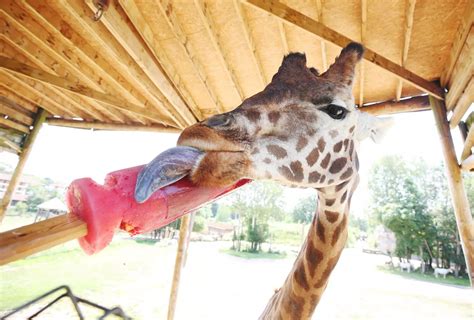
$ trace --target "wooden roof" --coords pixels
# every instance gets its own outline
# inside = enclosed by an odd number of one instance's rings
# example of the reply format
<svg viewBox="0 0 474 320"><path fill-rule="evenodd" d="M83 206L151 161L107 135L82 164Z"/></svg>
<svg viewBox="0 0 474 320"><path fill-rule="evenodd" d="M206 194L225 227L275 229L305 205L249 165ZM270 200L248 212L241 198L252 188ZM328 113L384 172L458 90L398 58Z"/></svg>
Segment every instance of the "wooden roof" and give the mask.
<svg viewBox="0 0 474 320"><path fill-rule="evenodd" d="M396 0L392 1L284 0L282 6L275 1L252 1L224 0L218 1L112 0L98 22L92 18L97 9L90 1L1 0L0 5L0 115L0 129L0 147L14 151L22 136L28 134L39 106L49 111L51 124L102 129L113 128L177 131L208 116L233 109L244 99L262 90L277 70L284 55L292 51L305 52L309 65L323 71L332 63L347 39L361 42L370 50L359 70L354 91L357 103L362 105L420 95L425 92L443 97L441 86L430 82L441 79L442 86L457 90L451 99L446 97L448 107L454 108L463 92L468 92L467 102L472 101L472 51L474 38L472 28L472 0ZM455 64L464 55L463 65Z"/></svg>

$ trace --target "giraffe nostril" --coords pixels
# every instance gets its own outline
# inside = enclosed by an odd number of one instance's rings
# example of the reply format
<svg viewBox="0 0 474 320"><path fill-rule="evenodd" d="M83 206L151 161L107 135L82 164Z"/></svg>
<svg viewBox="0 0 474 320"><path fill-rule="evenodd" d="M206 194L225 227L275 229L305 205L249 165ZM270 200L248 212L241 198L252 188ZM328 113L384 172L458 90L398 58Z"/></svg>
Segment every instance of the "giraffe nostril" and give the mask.
<svg viewBox="0 0 474 320"><path fill-rule="evenodd" d="M229 124L231 120L231 116L227 114L220 114L211 117L203 122L203 124L209 127L220 127L225 126Z"/></svg>

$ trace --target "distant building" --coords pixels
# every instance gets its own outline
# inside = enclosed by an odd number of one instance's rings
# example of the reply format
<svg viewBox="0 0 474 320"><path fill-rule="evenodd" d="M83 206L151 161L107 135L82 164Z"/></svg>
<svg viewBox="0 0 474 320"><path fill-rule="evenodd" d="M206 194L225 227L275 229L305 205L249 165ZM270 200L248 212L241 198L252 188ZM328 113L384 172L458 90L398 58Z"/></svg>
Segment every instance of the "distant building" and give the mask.
<svg viewBox="0 0 474 320"><path fill-rule="evenodd" d="M224 223L218 222L208 222L207 229L208 227L208 234L216 236L220 239L233 234L234 226L231 224Z"/></svg>

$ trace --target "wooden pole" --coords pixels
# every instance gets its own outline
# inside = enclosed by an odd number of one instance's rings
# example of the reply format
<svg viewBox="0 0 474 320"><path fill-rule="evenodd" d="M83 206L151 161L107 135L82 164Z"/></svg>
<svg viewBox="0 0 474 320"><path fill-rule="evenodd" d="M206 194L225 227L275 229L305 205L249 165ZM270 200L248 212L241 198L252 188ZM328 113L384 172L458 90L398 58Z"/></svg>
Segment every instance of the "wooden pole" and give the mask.
<svg viewBox="0 0 474 320"><path fill-rule="evenodd" d="M24 167L29 156L37 136L44 121L45 121L47 113L44 109L39 108L36 118L33 125L33 128L27 137L21 152L19 156L19 160L11 178L10 182L6 190L2 200L0 204L0 223L2 222L3 218L8 207L11 201L11 199Z"/></svg>
<svg viewBox="0 0 474 320"><path fill-rule="evenodd" d="M438 132L440 137L446 168L447 177L450 190L458 229L460 234L461 242L465 257L467 268L472 287L474 276L474 225L469 204L463 182L461 171L456 156L453 142L447 117L446 107L443 101L430 97L430 102L434 115Z"/></svg>
<svg viewBox="0 0 474 320"><path fill-rule="evenodd" d="M174 318L175 312L178 293L181 272L183 264L183 256L185 255L187 234L188 234L189 224L190 219L189 215L186 215L181 218L181 223L179 237L177 253L175 263L174 273L173 277L169 303L168 309L168 313L167 320L173 320Z"/></svg>

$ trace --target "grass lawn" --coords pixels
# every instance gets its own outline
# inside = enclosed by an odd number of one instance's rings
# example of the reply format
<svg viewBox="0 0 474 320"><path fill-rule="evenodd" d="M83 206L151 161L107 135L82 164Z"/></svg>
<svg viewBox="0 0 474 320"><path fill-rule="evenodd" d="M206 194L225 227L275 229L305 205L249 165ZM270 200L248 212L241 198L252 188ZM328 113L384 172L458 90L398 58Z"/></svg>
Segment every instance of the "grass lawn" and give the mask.
<svg viewBox="0 0 474 320"><path fill-rule="evenodd" d="M237 251L230 249L223 249L219 251L236 257L247 259L283 259L287 257L287 255L285 252L281 253L277 253L259 252L254 253L252 252Z"/></svg>
<svg viewBox="0 0 474 320"><path fill-rule="evenodd" d="M275 222L271 222L269 230L271 235L271 239L272 243L294 245L299 246L303 243L302 228L302 224L293 223ZM309 225L305 225L304 230L304 236L306 236L306 232L308 231Z"/></svg>
<svg viewBox="0 0 474 320"><path fill-rule="evenodd" d="M452 275L448 275L445 279L441 276L437 278L431 273L427 273L423 274L418 272L409 272L411 273L401 271L397 268L391 268L380 266L378 269L385 272L398 275L406 278L441 284L464 286L469 287L470 285L469 279L465 278L456 278Z"/></svg>

